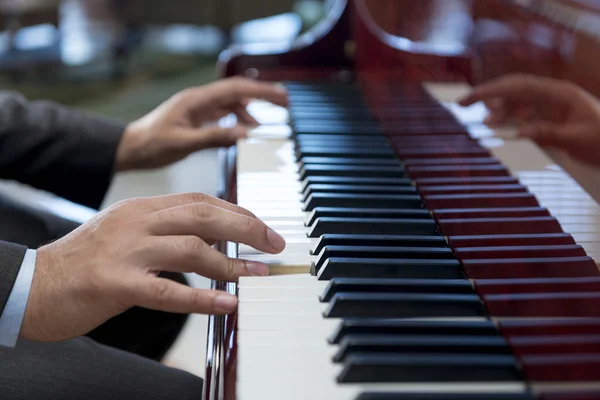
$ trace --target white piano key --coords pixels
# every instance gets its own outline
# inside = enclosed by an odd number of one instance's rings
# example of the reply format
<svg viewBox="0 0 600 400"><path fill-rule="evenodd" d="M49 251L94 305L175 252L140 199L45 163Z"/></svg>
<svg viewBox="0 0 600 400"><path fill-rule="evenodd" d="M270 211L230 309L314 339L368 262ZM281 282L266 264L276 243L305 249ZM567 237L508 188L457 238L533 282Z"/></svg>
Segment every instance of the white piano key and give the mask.
<svg viewBox="0 0 600 400"><path fill-rule="evenodd" d="M248 314L264 314L266 313L275 316L282 314L288 315L297 314L306 314L319 316L324 311L325 311L328 305L317 302L305 301L282 301L278 302L266 301L253 301L249 302L240 300L238 306L238 312Z"/></svg>
<svg viewBox="0 0 600 400"><path fill-rule="evenodd" d="M286 108L268 103L263 101L253 101L246 106L247 111L262 125L281 125L288 124L290 117L289 112Z"/></svg>
<svg viewBox="0 0 600 400"><path fill-rule="evenodd" d="M256 173L265 172L270 173L282 171L286 171L293 172L296 167L296 162L293 150L294 143L289 140L270 140L256 139L252 138L238 141L238 147L237 168L244 173ZM261 157L256 157L259 153Z"/></svg>
<svg viewBox="0 0 600 400"><path fill-rule="evenodd" d="M283 286L292 287L305 287L317 281L316 277L309 274L302 274L297 276L289 277L285 276L285 277L240 277L238 285L239 288L256 287L279 287ZM239 295L243 297L243 294Z"/></svg>
<svg viewBox="0 0 600 400"><path fill-rule="evenodd" d="M307 248L306 244L309 242L305 242L299 243L286 243L286 247L281 254L300 255L306 255ZM249 255L255 255L264 254L264 253L251 247L247 245L240 245L238 252L241 258L245 258L242 256ZM272 227L274 225L268 224L267 225Z"/></svg>
<svg viewBox="0 0 600 400"><path fill-rule="evenodd" d="M247 380L239 381L236 391L237 400L280 400L284 398L288 400L353 400L360 394L366 392L423 393L519 393L527 390L523 384L515 383L482 382L475 384L452 384L432 382L424 382L413 384L336 384L330 375L324 376L316 381L298 379L292 382L286 381L279 381L276 374L268 385L264 385L264 378L258 381ZM262 382L262 386L257 382Z"/></svg>
<svg viewBox="0 0 600 400"><path fill-rule="evenodd" d="M298 331L322 331L324 336L329 336L340 323L339 319L324 319L320 316L308 315L279 315L275 318L269 314L253 314L249 315L243 314L238 314L238 329L242 332L252 330L273 330L280 331L284 325L288 329ZM280 275L283 276L293 276L291 275Z"/></svg>
<svg viewBox="0 0 600 400"><path fill-rule="evenodd" d="M262 125L248 131L248 138L265 139L287 139L292 137L292 130L290 126L284 125Z"/></svg>
<svg viewBox="0 0 600 400"><path fill-rule="evenodd" d="M291 301L313 301L323 294L327 284L327 281L319 281L311 283L312 285L305 287L247 287L243 289L246 296L251 296L252 299L265 301L266 300L276 301L282 298L286 298Z"/></svg>
<svg viewBox="0 0 600 400"><path fill-rule="evenodd" d="M315 346L316 342L306 341L293 342L290 340L286 341L286 346L268 346L255 345L251 341L245 344L238 352L237 359L238 365L250 364L263 357L270 351L277 352L277 356L273 357L271 367L275 364L277 368L287 367L291 364L288 359L293 358L294 362L293 365L302 365L306 367L314 363L315 358L331 358L338 350L337 346L328 345L323 339L323 332L316 332L322 336L318 336L322 341ZM276 342L281 340L281 336L289 332L277 332L268 331L259 333L263 339L271 338ZM255 332L243 332L243 336L248 338L249 334ZM265 335L265 333L271 333L272 335ZM293 338L294 341L299 338Z"/></svg>
<svg viewBox="0 0 600 400"><path fill-rule="evenodd" d="M282 220L287 220L293 218L305 219L308 217L308 213L299 209L295 210L264 209L260 209L253 213L263 221L271 220L269 221ZM243 204L238 203L240 206L245 207Z"/></svg>
<svg viewBox="0 0 600 400"><path fill-rule="evenodd" d="M261 262L269 264L275 264L285 266L306 266L310 267L311 262L316 259L316 256L311 256L308 252L305 254L287 254L283 253L277 254L247 254L244 258L248 260Z"/></svg>

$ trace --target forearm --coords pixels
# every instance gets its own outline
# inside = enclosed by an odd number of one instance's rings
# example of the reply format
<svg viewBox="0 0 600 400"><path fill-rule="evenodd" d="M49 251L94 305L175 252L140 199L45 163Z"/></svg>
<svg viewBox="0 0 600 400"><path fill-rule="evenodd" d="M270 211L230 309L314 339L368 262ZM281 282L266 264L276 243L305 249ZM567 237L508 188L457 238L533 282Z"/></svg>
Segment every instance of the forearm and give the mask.
<svg viewBox="0 0 600 400"><path fill-rule="evenodd" d="M108 187L114 171L115 157L125 126L120 124L76 112L62 106L49 102L29 102L23 97L13 92L0 92L0 178L16 180L53 193L89 207L98 208Z"/></svg>

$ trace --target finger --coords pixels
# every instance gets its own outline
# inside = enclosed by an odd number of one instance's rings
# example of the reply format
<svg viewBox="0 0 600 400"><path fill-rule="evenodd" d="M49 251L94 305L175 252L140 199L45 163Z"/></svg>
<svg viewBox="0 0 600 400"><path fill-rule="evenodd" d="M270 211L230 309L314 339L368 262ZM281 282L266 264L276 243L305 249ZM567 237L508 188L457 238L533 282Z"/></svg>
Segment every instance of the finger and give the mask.
<svg viewBox="0 0 600 400"><path fill-rule="evenodd" d="M152 210L155 211L160 211L174 207L178 207L190 204L209 204L236 213L253 218L257 218L257 216L248 210L237 205L216 197L201 193L194 192L192 193L186 193L166 195L145 198L140 200ZM137 206L137 200L135 206Z"/></svg>
<svg viewBox="0 0 600 400"><path fill-rule="evenodd" d="M185 314L194 313L222 315L229 314L235 311L237 307L237 298L231 295L221 291L197 289L163 278L155 277L148 277L145 279L141 279L130 294L132 303L140 307L160 311Z"/></svg>
<svg viewBox="0 0 600 400"><path fill-rule="evenodd" d="M157 212L151 215L148 220L151 233L158 236L169 235L192 235L202 238L206 237L238 243L246 244L260 251L271 253L280 253L285 247L285 240L260 220L237 213L206 203L195 203L172 208Z"/></svg>
<svg viewBox="0 0 600 400"><path fill-rule="evenodd" d="M288 102L288 98L287 91L283 88L271 83L261 82L250 79L237 77L222 80L213 84L207 88L210 97L218 104L224 106L238 103L244 99L262 99L281 106L287 106Z"/></svg>
<svg viewBox="0 0 600 400"><path fill-rule="evenodd" d="M240 122L247 125L254 126L258 126L259 122L247 111L245 106L238 104L232 108L232 110L237 117Z"/></svg>
<svg viewBox="0 0 600 400"><path fill-rule="evenodd" d="M540 146L561 147L566 147L573 139L572 135L569 135L565 128L561 125L550 122L544 122L539 122L524 124L519 129L519 136L525 138L533 140Z"/></svg>
<svg viewBox="0 0 600 400"><path fill-rule="evenodd" d="M229 147L236 144L238 140L247 138L248 134L247 129L239 125L232 128L228 127L212 126L196 129L180 129L177 133L177 140L182 143L182 147L189 153L205 149L212 148Z"/></svg>
<svg viewBox="0 0 600 400"><path fill-rule="evenodd" d="M152 260L153 272L160 272L165 271L187 273L192 272L211 279L222 281L237 282L240 276L269 276L269 266L263 263L230 258L212 247L196 236L164 236L150 238L148 244L147 257Z"/></svg>
<svg viewBox="0 0 600 400"><path fill-rule="evenodd" d="M496 98L502 99L505 101L510 101L528 99L533 100L540 99L563 102L565 101L565 92L564 87L559 81L552 79L533 76L516 74L502 77L485 83L474 88L470 95L458 102L463 106L468 106L479 101L484 101Z"/></svg>

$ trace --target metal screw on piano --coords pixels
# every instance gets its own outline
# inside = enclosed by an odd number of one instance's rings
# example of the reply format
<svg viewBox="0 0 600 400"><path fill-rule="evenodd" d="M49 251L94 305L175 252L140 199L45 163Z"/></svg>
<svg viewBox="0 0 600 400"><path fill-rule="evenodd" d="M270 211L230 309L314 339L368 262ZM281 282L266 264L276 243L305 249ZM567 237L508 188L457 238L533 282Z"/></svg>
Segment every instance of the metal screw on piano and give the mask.
<svg viewBox="0 0 600 400"><path fill-rule="evenodd" d="M591 31L568 28L572 52L565 52L565 41L541 45L530 33L544 25L548 36L563 34L561 25L527 13L532 4L514 0L438 1L334 1L327 20L295 45L266 54L227 51L221 59L222 75L235 75L255 67L261 79L283 81L290 93L291 106L286 111L257 101L249 106L252 113L265 124L223 156L225 198L251 210L285 237L289 246L278 256L263 255L246 246L221 245L229 255L271 263L273 276L242 278L238 284L213 283L240 296L238 314L210 320L205 399L585 399L600 398L600 213L597 172L526 142L501 139L507 132L490 130L481 123L485 111L479 105L464 110L453 102L480 80L515 71L555 75L575 81L596 94L600 93L594 69L576 62L587 53L600 50L588 37ZM350 39L356 43L353 61L345 57L344 45ZM336 80L340 71L353 71L354 82Z"/></svg>

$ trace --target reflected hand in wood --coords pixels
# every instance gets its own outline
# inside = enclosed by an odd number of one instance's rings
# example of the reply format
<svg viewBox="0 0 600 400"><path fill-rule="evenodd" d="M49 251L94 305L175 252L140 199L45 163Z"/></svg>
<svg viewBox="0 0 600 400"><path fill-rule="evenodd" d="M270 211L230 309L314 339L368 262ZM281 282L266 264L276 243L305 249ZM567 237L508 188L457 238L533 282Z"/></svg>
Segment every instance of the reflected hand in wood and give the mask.
<svg viewBox="0 0 600 400"><path fill-rule="evenodd" d="M529 75L510 75L476 86L472 93L460 102L464 107L483 100L490 112L485 124L495 127L508 123L516 123L519 137L531 139L541 146L558 148L564 150L574 158L589 164L600 166L600 101L582 88L570 82Z"/></svg>

